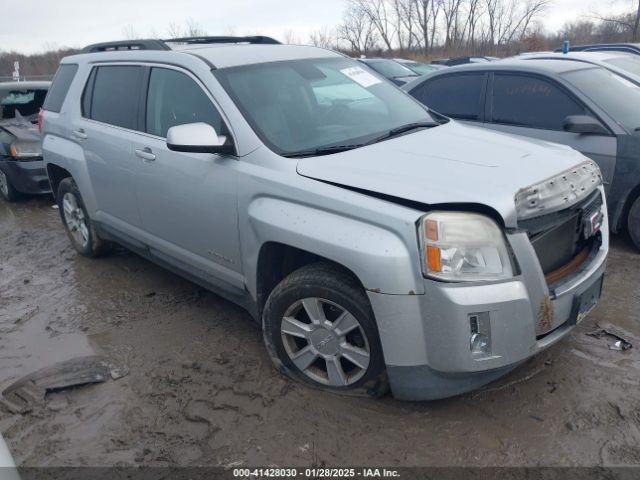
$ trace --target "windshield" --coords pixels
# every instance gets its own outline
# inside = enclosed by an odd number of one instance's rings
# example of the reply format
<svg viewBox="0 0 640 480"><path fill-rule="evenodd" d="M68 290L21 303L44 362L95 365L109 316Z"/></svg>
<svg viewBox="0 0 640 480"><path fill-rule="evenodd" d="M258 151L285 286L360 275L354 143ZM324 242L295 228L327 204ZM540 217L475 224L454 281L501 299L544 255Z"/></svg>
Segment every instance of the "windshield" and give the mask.
<svg viewBox="0 0 640 480"><path fill-rule="evenodd" d="M387 78L393 78L411 76L415 76L414 72L407 68L394 61L388 60L371 60L364 63Z"/></svg>
<svg viewBox="0 0 640 480"><path fill-rule="evenodd" d="M615 57L604 60L604 64L605 63L612 65L635 75L640 76L640 60L634 55L625 55L623 56Z"/></svg>
<svg viewBox="0 0 640 480"><path fill-rule="evenodd" d="M309 59L259 64L215 70L215 75L232 98L254 130L266 145L278 154L284 155L333 146L359 146L397 128L420 122L436 123L425 107L394 86L370 72L353 60L342 58L330 59Z"/></svg>
<svg viewBox="0 0 640 480"><path fill-rule="evenodd" d="M565 73L564 77L610 115L621 125L631 132L640 126L640 87L620 76L603 68L588 68Z"/></svg>
<svg viewBox="0 0 640 480"><path fill-rule="evenodd" d="M5 89L0 88L0 119L12 119L16 117L16 112L25 117L36 117L45 99L47 91L39 89L23 89L15 88Z"/></svg>
<svg viewBox="0 0 640 480"><path fill-rule="evenodd" d="M402 65L410 69L415 73L422 75L433 72L437 68L422 63L416 62L403 62Z"/></svg>

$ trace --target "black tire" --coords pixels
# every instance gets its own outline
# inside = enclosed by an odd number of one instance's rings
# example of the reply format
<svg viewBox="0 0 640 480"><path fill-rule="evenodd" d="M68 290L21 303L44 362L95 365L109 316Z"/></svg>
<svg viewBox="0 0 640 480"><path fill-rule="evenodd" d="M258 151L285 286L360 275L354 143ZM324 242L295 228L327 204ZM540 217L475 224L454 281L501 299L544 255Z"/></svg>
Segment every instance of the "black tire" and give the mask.
<svg viewBox="0 0 640 480"><path fill-rule="evenodd" d="M280 282L270 294L265 306L262 317L264 339L269 355L280 372L292 378L317 388L343 394L355 395L382 396L388 389L384 360L377 327L371 306L363 289L352 276L332 264L326 263L315 263L303 267L293 272ZM324 317L329 319L327 308L350 313L360 326L354 332L360 337L367 337L358 339L368 350L369 358L367 368L356 367L357 374L352 376L353 383L342 386L328 385L312 378L295 365L285 346L281 329L285 313L304 299L319 298ZM320 364L319 370L313 363L310 370L321 371L322 366L326 367L327 381L329 380L329 362L321 357L316 357ZM306 338L300 341L310 346L312 342ZM347 367L355 367L347 361ZM343 375L347 370L341 367ZM298 307L302 310L306 311L306 307ZM344 360L339 360L344 367ZM318 327L309 323L314 329ZM321 340L320 345L325 346Z"/></svg>
<svg viewBox="0 0 640 480"><path fill-rule="evenodd" d="M627 219L627 228L631 239L637 249L640 250L640 197L638 197L630 207Z"/></svg>
<svg viewBox="0 0 640 480"><path fill-rule="evenodd" d="M57 197L58 207L61 219L71 243L77 252L84 256L94 258L107 254L112 249L112 244L100 238L95 230L87 211L78 188L73 178L69 177L62 180L58 186ZM75 230L70 226L71 221L67 217L68 213L65 212L65 206L64 201L67 195L73 196L77 206L80 210L86 227L86 241L80 241L74 233Z"/></svg>
<svg viewBox="0 0 640 480"><path fill-rule="evenodd" d="M2 177L0 180L0 195L5 201L9 202L13 202L17 201L23 197L15 188L12 184L8 176L0 169L0 176Z"/></svg>

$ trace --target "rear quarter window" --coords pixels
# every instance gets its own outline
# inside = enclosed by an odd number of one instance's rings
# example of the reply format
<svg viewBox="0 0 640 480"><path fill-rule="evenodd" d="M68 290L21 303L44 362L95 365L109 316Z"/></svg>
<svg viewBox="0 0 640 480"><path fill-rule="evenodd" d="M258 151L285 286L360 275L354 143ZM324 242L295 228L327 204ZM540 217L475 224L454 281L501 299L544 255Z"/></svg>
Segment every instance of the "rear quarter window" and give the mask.
<svg viewBox="0 0 640 480"><path fill-rule="evenodd" d="M42 108L45 110L56 112L60 112L65 99L71 84L78 70L78 65L74 64L62 64L59 68L55 76L52 84L47 95Z"/></svg>
<svg viewBox="0 0 640 480"><path fill-rule="evenodd" d="M484 72L475 74L465 74L440 76L426 82L409 93L419 101L435 111L453 118L468 120L477 120L481 119L483 91L485 76Z"/></svg>

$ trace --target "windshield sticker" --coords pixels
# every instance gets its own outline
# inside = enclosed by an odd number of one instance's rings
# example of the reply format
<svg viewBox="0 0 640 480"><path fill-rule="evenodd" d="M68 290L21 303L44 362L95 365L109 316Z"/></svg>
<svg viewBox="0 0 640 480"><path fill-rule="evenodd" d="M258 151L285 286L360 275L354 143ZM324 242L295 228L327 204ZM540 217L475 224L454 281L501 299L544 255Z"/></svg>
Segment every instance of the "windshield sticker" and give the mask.
<svg viewBox="0 0 640 480"><path fill-rule="evenodd" d="M368 88L374 85L381 83L381 80L365 70L359 67L351 67L340 70L340 72L363 87Z"/></svg>

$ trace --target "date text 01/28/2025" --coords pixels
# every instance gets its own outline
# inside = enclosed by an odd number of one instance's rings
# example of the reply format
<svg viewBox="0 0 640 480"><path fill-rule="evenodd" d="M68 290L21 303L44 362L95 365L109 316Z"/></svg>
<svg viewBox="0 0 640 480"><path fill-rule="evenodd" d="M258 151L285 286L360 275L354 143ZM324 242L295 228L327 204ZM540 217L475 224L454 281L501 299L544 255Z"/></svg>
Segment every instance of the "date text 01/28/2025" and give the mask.
<svg viewBox="0 0 640 480"><path fill-rule="evenodd" d="M296 478L296 477L309 478L392 478L400 476L398 470L385 468L363 468L359 469L351 468L307 468L303 470L299 470L295 468L257 468L253 469L247 468L237 468L233 470L233 478L246 478L250 477L257 478Z"/></svg>

